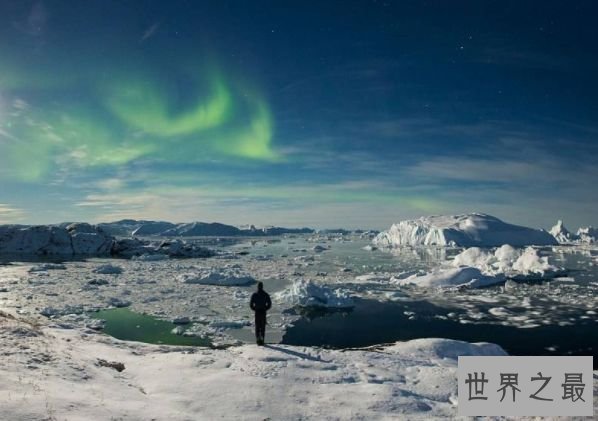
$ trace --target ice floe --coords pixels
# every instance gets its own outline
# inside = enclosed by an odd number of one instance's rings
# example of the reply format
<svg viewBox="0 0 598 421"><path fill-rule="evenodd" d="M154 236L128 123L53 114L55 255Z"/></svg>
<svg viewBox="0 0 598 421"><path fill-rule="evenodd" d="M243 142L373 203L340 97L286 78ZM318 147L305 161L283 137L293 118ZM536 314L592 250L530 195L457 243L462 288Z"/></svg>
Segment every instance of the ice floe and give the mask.
<svg viewBox="0 0 598 421"><path fill-rule="evenodd" d="M254 284L256 281L253 277L248 274L242 272L236 268L223 268L219 269L198 269L196 272L179 274L177 278L180 282L188 284L197 284L223 286L242 286Z"/></svg>

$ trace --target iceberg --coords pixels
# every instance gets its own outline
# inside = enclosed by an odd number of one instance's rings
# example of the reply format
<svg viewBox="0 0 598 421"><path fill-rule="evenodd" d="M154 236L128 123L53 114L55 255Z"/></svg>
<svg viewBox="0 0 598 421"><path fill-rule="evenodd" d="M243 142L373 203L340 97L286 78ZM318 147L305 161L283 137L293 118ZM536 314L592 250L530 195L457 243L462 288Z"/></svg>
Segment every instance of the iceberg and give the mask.
<svg viewBox="0 0 598 421"><path fill-rule="evenodd" d="M591 244L598 242L598 229L589 226L584 228L579 228L577 232L577 236L580 243L584 243Z"/></svg>
<svg viewBox="0 0 598 421"><path fill-rule="evenodd" d="M274 297L279 300L287 303L293 306L302 307L311 307L335 309L351 308L355 306L353 299L345 292L338 289L332 289L324 285L319 285L311 281L299 280L294 282L291 286L286 289L275 294Z"/></svg>
<svg viewBox="0 0 598 421"><path fill-rule="evenodd" d="M393 280L399 285L407 285L412 284L417 286L426 288L449 287L463 287L478 288L504 282L504 275L487 275L482 273L479 269L471 267L458 267L460 268L438 269L428 274L419 276L413 275L407 278Z"/></svg>
<svg viewBox="0 0 598 421"><path fill-rule="evenodd" d="M65 226L51 225L28 226L16 225L6 225L0 226L0 254L17 254L47 256L71 256L75 255L90 256L105 256L110 254L114 240L112 236L99 227L85 223L73 223Z"/></svg>
<svg viewBox="0 0 598 421"><path fill-rule="evenodd" d="M385 247L417 246L492 247L508 244L515 246L538 245L554 245L558 244L554 237L546 231L506 223L495 217L480 213L472 213L463 215L447 216L435 216L423 217L413 220L406 220L392 225L388 231L384 231L373 239L375 245Z"/></svg>
<svg viewBox="0 0 598 421"><path fill-rule="evenodd" d="M578 239L577 237L567 230L567 229L564 225L562 220L558 220L556 225L555 225L550 229L549 233L556 239L558 243L570 243Z"/></svg>
<svg viewBox="0 0 598 421"><path fill-rule="evenodd" d="M546 257L540 257L536 249L531 247L521 250L505 244L498 248L493 252L476 247L468 248L456 256L448 265L442 266L430 273L422 275L414 275L401 279L392 278L392 281L400 285L412 284L421 287L463 287L478 288L500 283L504 283L508 278L518 281L526 281L552 279L565 273L564 269L551 265Z"/></svg>

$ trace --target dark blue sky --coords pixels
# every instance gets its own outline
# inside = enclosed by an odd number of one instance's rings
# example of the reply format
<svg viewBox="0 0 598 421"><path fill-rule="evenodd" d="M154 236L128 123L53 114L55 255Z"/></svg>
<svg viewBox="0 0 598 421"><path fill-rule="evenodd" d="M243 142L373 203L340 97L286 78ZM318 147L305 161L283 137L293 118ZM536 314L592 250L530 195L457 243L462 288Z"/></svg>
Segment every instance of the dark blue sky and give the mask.
<svg viewBox="0 0 598 421"><path fill-rule="evenodd" d="M289 225L385 227L393 221L428 214L482 211L519 223L547 227L559 217L571 226L596 224L598 127L598 31L596 2L456 1L335 1L331 2L229 1L18 1L1 2L0 18L0 222L55 222L65 220L106 220L124 217Z"/></svg>

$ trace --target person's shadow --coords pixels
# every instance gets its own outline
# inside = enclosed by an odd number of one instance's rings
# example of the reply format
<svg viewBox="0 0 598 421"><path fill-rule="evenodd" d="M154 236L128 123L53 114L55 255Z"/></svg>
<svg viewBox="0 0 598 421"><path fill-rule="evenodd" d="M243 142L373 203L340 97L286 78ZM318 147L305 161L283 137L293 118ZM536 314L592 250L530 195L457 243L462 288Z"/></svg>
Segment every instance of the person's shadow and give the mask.
<svg viewBox="0 0 598 421"><path fill-rule="evenodd" d="M290 355L294 356L301 359L304 359L317 362L330 363L331 361L322 360L321 358L312 356L308 354L298 352L273 345L269 344L265 344L264 347L284 353Z"/></svg>

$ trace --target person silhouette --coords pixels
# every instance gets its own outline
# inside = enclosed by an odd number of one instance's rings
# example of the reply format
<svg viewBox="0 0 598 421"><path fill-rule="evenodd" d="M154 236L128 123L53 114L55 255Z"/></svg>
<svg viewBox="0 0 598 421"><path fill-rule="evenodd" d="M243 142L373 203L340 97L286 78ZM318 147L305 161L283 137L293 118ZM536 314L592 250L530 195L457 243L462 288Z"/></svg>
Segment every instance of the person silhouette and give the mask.
<svg viewBox="0 0 598 421"><path fill-rule="evenodd" d="M257 282L257 291L252 294L250 301L250 308L255 312L255 332L257 345L264 345L266 322L266 313L271 307L271 300L269 294L264 291L262 282Z"/></svg>

